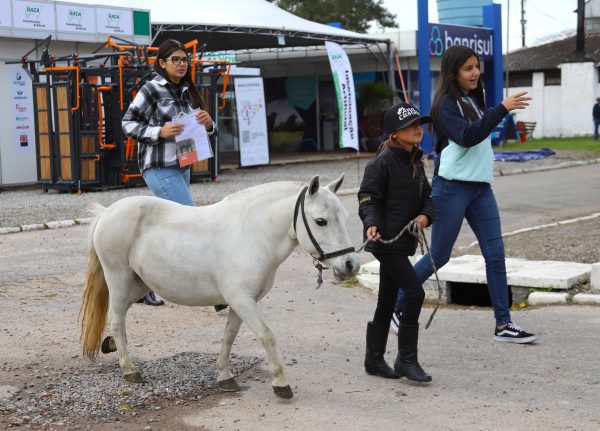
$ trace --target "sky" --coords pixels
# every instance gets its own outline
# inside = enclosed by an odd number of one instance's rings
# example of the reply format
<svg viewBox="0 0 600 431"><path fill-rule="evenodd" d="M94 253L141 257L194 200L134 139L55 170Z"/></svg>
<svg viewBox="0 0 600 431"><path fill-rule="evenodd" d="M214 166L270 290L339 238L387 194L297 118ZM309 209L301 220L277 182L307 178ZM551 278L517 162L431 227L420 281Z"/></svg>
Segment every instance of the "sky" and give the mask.
<svg viewBox="0 0 600 431"><path fill-rule="evenodd" d="M577 0L524 0L525 6L525 19L527 20L525 32L526 36L526 46L531 46L539 43L551 36L566 31L575 31L577 22L577 14L573 12L577 7ZM521 47L521 0L494 0L494 3L501 4L503 20L503 52L507 52L506 27L507 6L510 9L509 33L508 48L512 51ZM417 29L417 0L383 0L383 6L396 15L400 31ZM438 22L436 0L429 0L429 22Z"/></svg>

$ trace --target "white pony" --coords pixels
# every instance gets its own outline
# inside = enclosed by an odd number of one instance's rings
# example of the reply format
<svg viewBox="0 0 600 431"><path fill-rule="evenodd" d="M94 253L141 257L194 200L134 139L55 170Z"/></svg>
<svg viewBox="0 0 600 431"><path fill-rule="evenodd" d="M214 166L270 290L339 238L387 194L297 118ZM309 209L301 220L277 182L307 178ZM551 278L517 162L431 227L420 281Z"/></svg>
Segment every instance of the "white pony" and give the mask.
<svg viewBox="0 0 600 431"><path fill-rule="evenodd" d="M343 175L325 187L319 187L319 176L313 177L308 185L294 182L278 182L260 185L236 193L213 205L200 207L191 207L152 197L131 197L120 200L98 214L90 228L87 282L80 314L84 355L93 360L102 346L103 354L116 350L126 380L133 383L143 383L142 377L131 361L127 349L125 324L128 308L151 289L170 302L191 306L208 306L227 303L230 307L217 364L219 386L227 392L240 389L229 370L230 351L242 322L247 324L264 346L273 377L272 386L278 396L289 399L293 396L276 351L275 338L258 311L256 303L272 289L277 268L291 253L298 244L318 261L331 265L338 277L349 277L357 274L360 264L346 229L347 212L335 194L343 182ZM112 336L101 342L107 319L107 310Z"/></svg>

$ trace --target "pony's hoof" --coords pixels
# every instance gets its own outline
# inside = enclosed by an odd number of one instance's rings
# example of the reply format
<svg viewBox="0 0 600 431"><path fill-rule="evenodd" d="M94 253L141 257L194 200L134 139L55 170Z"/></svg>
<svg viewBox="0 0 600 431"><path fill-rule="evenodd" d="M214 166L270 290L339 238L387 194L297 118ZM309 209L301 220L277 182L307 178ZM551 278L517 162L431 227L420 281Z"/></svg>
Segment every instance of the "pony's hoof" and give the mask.
<svg viewBox="0 0 600 431"><path fill-rule="evenodd" d="M290 399L293 398L293 393L289 385L282 387L277 386L273 386L273 390L275 394L279 397L286 399Z"/></svg>
<svg viewBox="0 0 600 431"><path fill-rule="evenodd" d="M234 378L230 378L228 379L217 382L219 387L222 391L229 392L238 391L240 388L236 381L235 382Z"/></svg>
<svg viewBox="0 0 600 431"><path fill-rule="evenodd" d="M136 373L126 374L125 373L124 378L127 382L132 383L140 384L145 383L145 381L139 372L134 372Z"/></svg>
<svg viewBox="0 0 600 431"><path fill-rule="evenodd" d="M116 344L113 337L111 336L107 336L102 343L101 348L101 352L104 354L113 353L111 352L116 352L117 350Z"/></svg>

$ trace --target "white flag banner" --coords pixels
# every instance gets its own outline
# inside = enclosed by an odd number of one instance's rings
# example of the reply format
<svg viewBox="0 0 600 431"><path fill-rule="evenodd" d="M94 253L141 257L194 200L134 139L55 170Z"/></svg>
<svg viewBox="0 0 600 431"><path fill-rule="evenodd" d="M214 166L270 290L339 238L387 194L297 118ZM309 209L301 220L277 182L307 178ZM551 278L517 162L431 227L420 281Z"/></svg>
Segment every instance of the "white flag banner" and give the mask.
<svg viewBox="0 0 600 431"><path fill-rule="evenodd" d="M332 42L325 41L337 96L339 123L339 143L342 148L352 148L359 152L359 143L355 89L351 66L346 53L340 45Z"/></svg>
<svg viewBox="0 0 600 431"><path fill-rule="evenodd" d="M269 164L269 156L268 135L264 94L263 78L236 78L234 82L239 137L240 165L245 166L262 165Z"/></svg>

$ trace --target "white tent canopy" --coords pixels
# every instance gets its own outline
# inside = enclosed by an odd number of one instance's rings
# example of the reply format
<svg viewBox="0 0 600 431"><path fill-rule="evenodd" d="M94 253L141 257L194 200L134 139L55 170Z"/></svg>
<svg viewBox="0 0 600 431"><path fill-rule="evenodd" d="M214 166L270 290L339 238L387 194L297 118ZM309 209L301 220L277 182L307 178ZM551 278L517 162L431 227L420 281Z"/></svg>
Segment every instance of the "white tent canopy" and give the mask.
<svg viewBox="0 0 600 431"><path fill-rule="evenodd" d="M60 0L65 2L121 7L150 10L153 35L157 41L170 37L178 38L183 41L193 38L197 38L206 43L209 50L235 49L245 49L281 47L281 35L285 38L285 46L304 46L321 45L326 39L340 43L369 44L381 42L381 39L313 22L299 17L287 12L264 0L146 0L142 2L138 0Z"/></svg>

